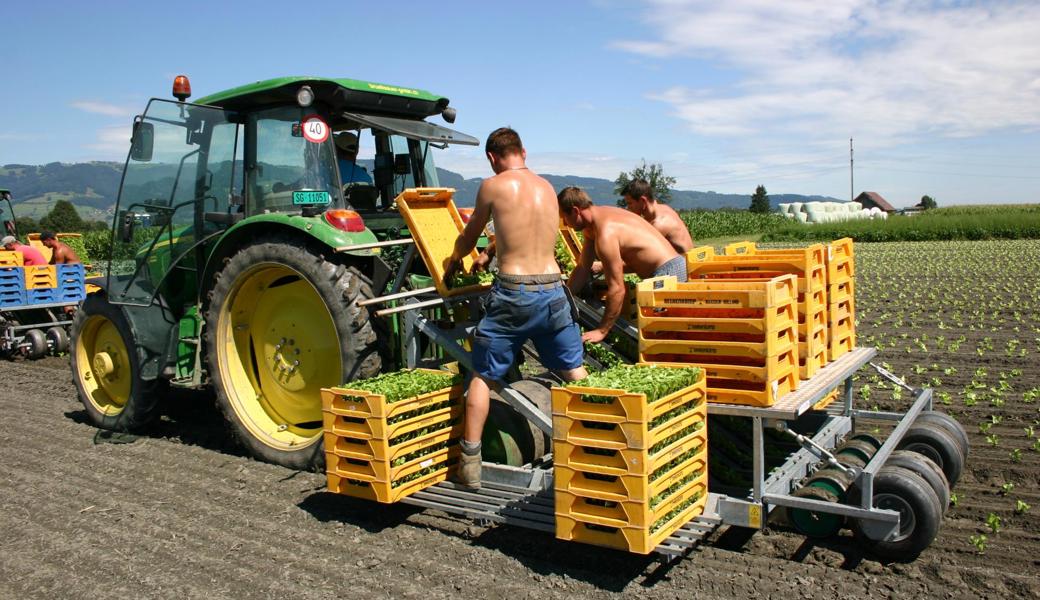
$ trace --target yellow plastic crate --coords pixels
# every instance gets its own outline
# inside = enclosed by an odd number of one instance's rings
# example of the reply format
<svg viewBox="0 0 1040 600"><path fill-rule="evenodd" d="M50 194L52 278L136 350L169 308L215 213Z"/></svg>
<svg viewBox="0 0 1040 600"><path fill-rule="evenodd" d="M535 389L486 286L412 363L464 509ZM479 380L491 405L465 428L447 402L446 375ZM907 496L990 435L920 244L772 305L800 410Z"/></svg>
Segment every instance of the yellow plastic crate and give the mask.
<svg viewBox="0 0 1040 600"><path fill-rule="evenodd" d="M854 279L849 279L843 282L829 285L827 294L828 304L834 304L854 298Z"/></svg>
<svg viewBox="0 0 1040 600"><path fill-rule="evenodd" d="M656 519L647 527L621 525L616 519L608 519L592 516L584 517L556 514L556 535L558 539L569 540L642 554L649 554L664 540L685 523L701 514L707 499L707 483L695 483L665 503L663 507L654 512Z"/></svg>
<svg viewBox="0 0 1040 600"><path fill-rule="evenodd" d="M832 285L853 279L855 272L853 242L851 238L842 238L827 245L826 263L827 267L827 284Z"/></svg>
<svg viewBox="0 0 1040 600"><path fill-rule="evenodd" d="M798 289L803 292L821 289L826 282L825 247L820 243L804 248L773 250L758 250L752 242L743 242L727 246L723 255L716 254L712 246L695 247L686 253L688 273L691 278L704 276L735 277L747 276L757 271L766 274L794 274L798 276Z"/></svg>
<svg viewBox="0 0 1040 600"><path fill-rule="evenodd" d="M799 375L802 380L809 380L816 372L824 367L828 364L828 348L826 344L820 347L822 348L815 354L808 356L799 358Z"/></svg>
<svg viewBox="0 0 1040 600"><path fill-rule="evenodd" d="M13 251L0 250L0 267L21 267L24 263L24 257L21 252Z"/></svg>
<svg viewBox="0 0 1040 600"><path fill-rule="evenodd" d="M407 454L400 454L400 458L408 458L396 466L393 461L367 460L342 456L334 452L326 452L326 471L341 477L362 481L383 483L396 481L419 470L451 459L457 461L461 449L457 438L446 440L437 444L419 449L424 453L410 459Z"/></svg>
<svg viewBox="0 0 1040 600"><path fill-rule="evenodd" d="M390 440L383 438L360 438L340 436L330 432L324 432L325 450L344 457L361 460L391 462L395 459L440 443L460 438L465 426L460 418L457 423L445 423L444 427L436 429L426 434L390 446Z"/></svg>
<svg viewBox="0 0 1040 600"><path fill-rule="evenodd" d="M649 449L673 436L693 427L703 429L706 418L703 401L699 406L651 429L649 422L615 422L578 418L553 414L553 439L574 444L610 449Z"/></svg>
<svg viewBox="0 0 1040 600"><path fill-rule="evenodd" d="M392 418L404 413L423 408L454 398L460 398L464 390L461 383L450 385L451 378L456 374L444 370L428 369L416 369L414 371L443 376L448 384L442 389L392 403L387 403L385 396L343 386L323 389L321 393L323 405L323 410L345 416L366 418L371 417Z"/></svg>
<svg viewBox="0 0 1040 600"><path fill-rule="evenodd" d="M675 498L680 498L691 489L703 489L707 481L707 471L703 459L696 470L691 467L672 482L682 482L684 478L692 478L682 484L675 490L667 494L666 498L651 508L651 501L607 500L583 495L557 489L555 493L555 511L558 516L572 517L587 522L593 522L603 525L618 527L634 526L644 528L648 528L662 516L667 513Z"/></svg>
<svg viewBox="0 0 1040 600"><path fill-rule="evenodd" d="M813 405L812 410L824 410L836 400L837 400L840 395L840 388L836 388L832 390L819 401Z"/></svg>
<svg viewBox="0 0 1040 600"><path fill-rule="evenodd" d="M438 464L434 470L417 478L395 486L394 482L380 481L367 481L361 478L345 477L331 472L327 472L327 489L331 492L383 503L393 503L416 492L446 480L454 463L450 460Z"/></svg>
<svg viewBox="0 0 1040 600"><path fill-rule="evenodd" d="M734 404L766 407L771 406L778 400L787 394L797 389L799 377L798 370L793 369L764 384L755 384L738 380L711 380L708 384L708 402L715 403Z"/></svg>
<svg viewBox="0 0 1040 600"><path fill-rule="evenodd" d="M574 259L576 263L582 251L583 246L583 242L574 229L566 225L561 218L559 231L565 246Z"/></svg>
<svg viewBox="0 0 1040 600"><path fill-rule="evenodd" d="M701 447L706 441L706 420L700 420L687 427L687 432L655 449L607 448L577 444L565 441L553 440L554 468L562 467L583 472L614 476L637 476L646 477L671 461L692 449Z"/></svg>
<svg viewBox="0 0 1040 600"><path fill-rule="evenodd" d="M451 421L461 418L464 408L462 399L454 399L453 405L390 424L385 418L375 417L366 418L345 416L323 411L324 430L337 436L343 436L358 439L382 439L389 440L430 427L441 425L447 426Z"/></svg>
<svg viewBox="0 0 1040 600"><path fill-rule="evenodd" d="M710 309L651 309L642 312L638 322L640 332L649 337L658 332L689 332L743 334L760 335L789 328L795 324L797 318L794 305L789 302L778 306L762 309L758 317L734 317L718 316Z"/></svg>
<svg viewBox="0 0 1040 600"><path fill-rule="evenodd" d="M798 366L797 350L792 346L788 351L762 359L742 359L738 357L713 356L657 355L660 360L646 362L663 366L696 366L705 370L706 379L732 379L762 383L773 381ZM682 358L690 358L690 361L683 361Z"/></svg>
<svg viewBox="0 0 1040 600"><path fill-rule="evenodd" d="M748 358L764 358L782 353L797 346L797 334L793 326L766 334L761 342L707 340L647 339L640 331L639 347L641 359L645 362L651 362L645 357L649 355L671 354L684 355L705 355ZM692 359L675 362L698 362Z"/></svg>
<svg viewBox="0 0 1040 600"><path fill-rule="evenodd" d="M855 333L850 333L844 336L832 337L829 344L829 349L828 358L832 362L855 348Z"/></svg>
<svg viewBox="0 0 1040 600"><path fill-rule="evenodd" d="M797 278L793 275L784 275L766 281L744 280L699 280L681 283L673 277L660 277L643 280L637 286L637 298L641 313L647 308L731 308L735 309L750 308L766 308L793 301L797 298Z"/></svg>
<svg viewBox="0 0 1040 600"><path fill-rule="evenodd" d="M24 271L25 289L44 289L57 287L57 275L55 265L31 265L22 267Z"/></svg>
<svg viewBox="0 0 1040 600"><path fill-rule="evenodd" d="M561 493L614 502L648 502L655 496L668 488L692 471L703 471L707 468L706 463L707 454L705 442L700 441L698 446L690 451L696 451L698 455L687 458L675 465L668 467L666 472L651 480L649 475L608 475L591 471L576 469L554 464L554 483L557 495Z"/></svg>
<svg viewBox="0 0 1040 600"><path fill-rule="evenodd" d="M439 294L446 297L490 288L490 284L479 284L449 289L444 282L446 263L453 252L456 239L465 226L453 201L454 189L448 188L411 188L403 191L395 200L398 208L407 223L409 231L430 273ZM462 266L465 273L469 271L478 255L475 249L462 258Z"/></svg>
<svg viewBox="0 0 1040 600"><path fill-rule="evenodd" d="M704 373L702 372L698 383L684 388L648 404L646 395L641 393L631 393L618 389L587 387L553 387L551 393L553 414L579 419L590 420L612 423L649 422L665 413L687 406L692 411L703 412L704 390ZM609 402L589 401L587 397L594 397L598 399L609 399ZM660 368L678 368L666 366ZM639 367L650 369L657 367Z"/></svg>

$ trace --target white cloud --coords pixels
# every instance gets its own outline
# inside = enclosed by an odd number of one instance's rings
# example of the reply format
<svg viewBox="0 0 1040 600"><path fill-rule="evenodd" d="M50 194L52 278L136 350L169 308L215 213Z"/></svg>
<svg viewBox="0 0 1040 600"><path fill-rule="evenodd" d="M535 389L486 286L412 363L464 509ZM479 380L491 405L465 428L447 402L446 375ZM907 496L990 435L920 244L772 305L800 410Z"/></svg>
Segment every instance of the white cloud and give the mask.
<svg viewBox="0 0 1040 600"><path fill-rule="evenodd" d="M129 150L131 129L129 125L121 125L101 128L97 132L97 138L95 142L83 145L85 148L95 152L99 160L124 160Z"/></svg>
<svg viewBox="0 0 1040 600"><path fill-rule="evenodd" d="M135 109L103 102L84 100L78 100L70 103L70 106L89 113L115 117L125 117L129 118L136 114Z"/></svg>
<svg viewBox="0 0 1040 600"><path fill-rule="evenodd" d="M702 60L738 76L736 83L717 88L693 70L669 88L656 91L650 97L667 103L693 132L709 136L778 139L834 140L856 133L868 134L874 145L889 145L932 135L958 137L978 135L1002 129L1036 129L1040 123L1040 3L993 3L974 7L949 2L927 7L919 3L858 0L805 1L737 0L723 3L699 0L651 0L644 18L653 31L653 40L620 40L613 45L625 51L660 60Z"/></svg>

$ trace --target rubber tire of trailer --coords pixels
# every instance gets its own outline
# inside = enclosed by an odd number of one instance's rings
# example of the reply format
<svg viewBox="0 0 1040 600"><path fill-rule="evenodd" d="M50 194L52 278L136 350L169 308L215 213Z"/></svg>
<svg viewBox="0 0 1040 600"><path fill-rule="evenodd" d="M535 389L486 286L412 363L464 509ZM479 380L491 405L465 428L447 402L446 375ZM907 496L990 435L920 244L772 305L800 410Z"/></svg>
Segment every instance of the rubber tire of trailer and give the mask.
<svg viewBox="0 0 1040 600"><path fill-rule="evenodd" d="M950 500L951 490L945 475L939 467L930 459L918 453L906 450L896 450L890 455L884 464L904 468L921 476L932 488L939 499L943 514L947 512Z"/></svg>
<svg viewBox="0 0 1040 600"><path fill-rule="evenodd" d="M276 237L238 250L228 259L209 295L206 335L207 362L219 406L235 439L256 459L300 470L323 471L325 464L320 389L374 376L380 372L382 360L378 350L377 334L366 308L357 305L359 299L373 296L369 280L353 266L325 259L329 249L311 245L291 237ZM269 386L263 390L263 379L270 381L274 371L254 347L254 339L266 334L250 322L248 340L239 337L236 341L229 314L234 309L265 310L264 295L277 288L303 281L308 287L298 286L299 294L290 302L282 301L276 313L279 327L296 326L308 337L339 346L339 361L314 353L310 360L330 368L317 370L302 390L291 390L265 406L259 401L260 391L282 392ZM280 421L279 408L290 409L300 420L286 424L284 430L270 427ZM317 307L319 300L328 313L308 312L308 302ZM223 357L219 349L235 347ZM323 336L321 332L324 324L332 325ZM299 369L302 380L308 367L304 366ZM234 304L242 293L244 305ZM261 324L268 330L273 330L275 325ZM253 303L246 302L251 294L256 297Z"/></svg>
<svg viewBox="0 0 1040 600"><path fill-rule="evenodd" d="M944 429L959 442L963 458L966 460L969 454L970 446L968 435L962 425L955 419L949 415L938 411L923 411L918 416L914 423L931 423Z"/></svg>
<svg viewBox="0 0 1040 600"><path fill-rule="evenodd" d="M871 539L865 532L859 519L851 519L852 529L857 539L878 557L884 560L911 561L930 545L938 533L942 512L939 499L929 484L919 475L901 467L884 465L874 480L874 498L871 503L873 507L898 510L901 514L897 539L889 541ZM853 503L859 505L859 490L855 488L850 493Z"/></svg>
<svg viewBox="0 0 1040 600"><path fill-rule="evenodd" d="M964 455L958 442L946 429L932 422L915 422L907 431L896 448L908 450L921 454L935 462L943 471L951 488L955 486L963 470L964 462Z"/></svg>
<svg viewBox="0 0 1040 600"><path fill-rule="evenodd" d="M104 294L92 294L86 298L76 314L71 327L73 340L70 357L74 381L80 398L92 423L102 429L125 432L138 431L156 418L159 412L159 399L165 382L158 380L144 380L140 378L140 364L136 345L128 323L120 307L110 304ZM121 407L109 395L109 391L99 384L92 390L82 381L84 374L89 372L95 381L98 377L93 354L88 355L93 348L84 347L90 340L84 340L84 335L97 341L98 330L109 325L113 328L106 334L116 334L122 344L122 350L129 371L126 375L128 383L127 396Z"/></svg>

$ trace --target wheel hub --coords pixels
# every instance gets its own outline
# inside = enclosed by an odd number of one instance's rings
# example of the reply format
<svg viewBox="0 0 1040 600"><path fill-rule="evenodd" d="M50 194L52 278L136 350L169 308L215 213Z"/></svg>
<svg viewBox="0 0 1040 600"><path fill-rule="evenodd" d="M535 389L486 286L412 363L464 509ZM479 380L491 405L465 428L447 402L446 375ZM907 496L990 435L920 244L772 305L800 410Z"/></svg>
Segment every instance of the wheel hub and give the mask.
<svg viewBox="0 0 1040 600"><path fill-rule="evenodd" d="M94 356L93 363L94 371L98 376L105 377L112 375L115 371L115 365L111 354L105 351L100 351Z"/></svg>

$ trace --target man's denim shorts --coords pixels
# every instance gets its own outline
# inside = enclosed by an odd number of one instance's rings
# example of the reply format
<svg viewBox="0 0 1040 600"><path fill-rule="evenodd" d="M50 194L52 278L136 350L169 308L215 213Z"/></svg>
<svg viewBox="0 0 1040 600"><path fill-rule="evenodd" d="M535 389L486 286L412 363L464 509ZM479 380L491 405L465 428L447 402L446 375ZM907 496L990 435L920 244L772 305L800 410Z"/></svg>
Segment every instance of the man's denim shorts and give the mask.
<svg viewBox="0 0 1040 600"><path fill-rule="evenodd" d="M562 286L542 291L516 290L507 289L494 285L485 303L485 316L479 323L474 335L472 359L475 372L488 380L501 380L513 363L524 342L529 339L533 341L542 365L551 370L569 370L582 366L584 354L580 330L572 317L571 305Z"/></svg>

